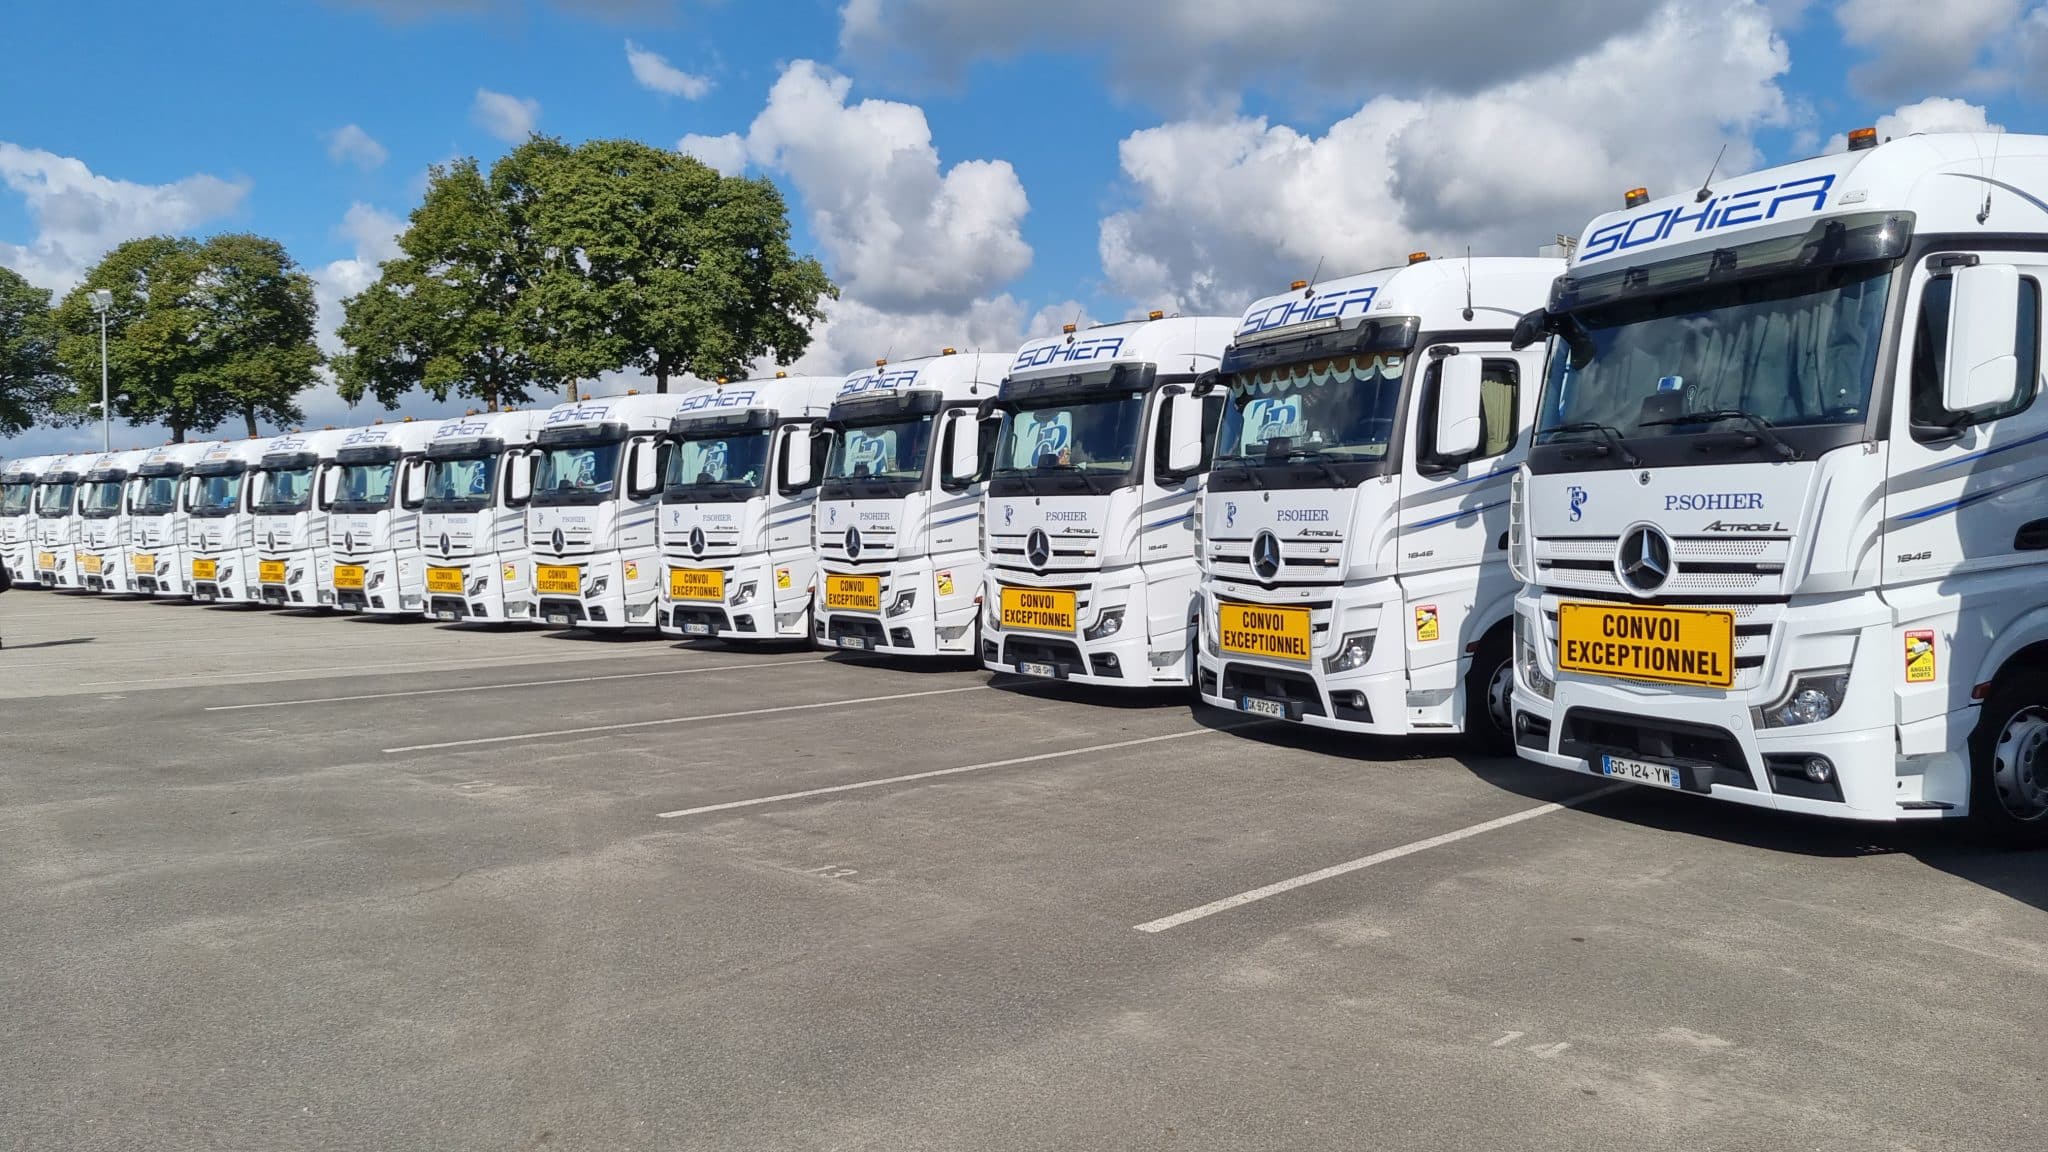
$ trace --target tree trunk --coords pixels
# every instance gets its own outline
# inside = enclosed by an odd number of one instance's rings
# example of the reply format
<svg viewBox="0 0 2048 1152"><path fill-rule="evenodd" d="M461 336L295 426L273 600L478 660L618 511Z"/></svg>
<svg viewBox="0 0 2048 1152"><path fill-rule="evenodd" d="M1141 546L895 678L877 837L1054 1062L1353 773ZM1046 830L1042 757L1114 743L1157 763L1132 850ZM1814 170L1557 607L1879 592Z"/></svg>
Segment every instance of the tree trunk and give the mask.
<svg viewBox="0 0 2048 1152"><path fill-rule="evenodd" d="M186 429L182 424L174 422L170 425L173 443L182 444L186 441Z"/></svg>
<svg viewBox="0 0 2048 1152"><path fill-rule="evenodd" d="M658 357L654 365L657 387L657 393L668 393L669 368L665 357Z"/></svg>
<svg viewBox="0 0 2048 1152"><path fill-rule="evenodd" d="M259 434L257 421L253 406L244 406L244 413L248 436L253 439Z"/></svg>

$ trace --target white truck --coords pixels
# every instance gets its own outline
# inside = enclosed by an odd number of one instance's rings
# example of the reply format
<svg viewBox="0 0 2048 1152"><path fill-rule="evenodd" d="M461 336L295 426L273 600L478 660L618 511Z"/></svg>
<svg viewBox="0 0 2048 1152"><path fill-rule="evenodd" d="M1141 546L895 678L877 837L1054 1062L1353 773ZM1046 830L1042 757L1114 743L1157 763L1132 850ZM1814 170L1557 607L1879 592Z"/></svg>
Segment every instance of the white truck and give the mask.
<svg viewBox="0 0 2048 1152"><path fill-rule="evenodd" d="M190 469L187 494L189 595L193 601L204 603L254 604L261 600L257 576L252 499L254 488L248 475L261 460L266 440L251 439L218 443L208 448Z"/></svg>
<svg viewBox="0 0 2048 1152"><path fill-rule="evenodd" d="M534 560L534 587L542 620L553 626L609 630L657 626L662 568L657 527L666 452L663 442L684 398L682 394L628 394L567 402L550 411L536 441L538 464L526 523Z"/></svg>
<svg viewBox="0 0 2048 1152"><path fill-rule="evenodd" d="M723 383L686 394L669 430L669 449L659 526L665 570L658 620L663 633L734 640L809 639L817 564L811 522L827 440L820 429L844 378L778 375L774 378Z"/></svg>
<svg viewBox="0 0 2048 1152"><path fill-rule="evenodd" d="M326 591L331 592L336 609L374 615L420 615L425 603L425 560L420 541L420 525L426 490L426 449L437 425L408 418L392 423L380 422L348 432L336 452L338 472L333 502L328 512L328 533L333 562Z"/></svg>
<svg viewBox="0 0 2048 1152"><path fill-rule="evenodd" d="M822 647L912 656L976 656L983 569L979 540L984 466L979 408L994 397L1011 359L1006 356L948 351L937 356L877 367L847 377L836 396L828 422L834 437L813 518L820 570L814 605L814 639Z"/></svg>
<svg viewBox="0 0 2048 1152"><path fill-rule="evenodd" d="M1154 312L1148 319L1075 330L1032 341L1019 350L992 406L1002 419L984 500L982 663L991 670L1115 687L1186 686L1192 682L1192 637L1200 600L1193 522L1208 450L1224 401L1193 396L1195 384L1216 371L1237 324L1235 317L1173 317Z"/></svg>
<svg viewBox="0 0 2048 1152"><path fill-rule="evenodd" d="M0 562L14 579L26 586L34 583L34 548L32 542L36 487L40 478L61 457L39 456L9 460L0 465Z"/></svg>
<svg viewBox="0 0 2048 1152"><path fill-rule="evenodd" d="M129 562L138 591L159 596L183 596L189 593L190 470L214 444L208 441L167 445L148 451L136 472L136 491L131 509L133 550Z"/></svg>
<svg viewBox="0 0 2048 1152"><path fill-rule="evenodd" d="M33 500L33 515L30 523L32 580L44 588L78 589L84 586L78 567L76 551L79 539L78 491L80 479L100 453L59 456L38 479Z"/></svg>
<svg viewBox="0 0 2048 1152"><path fill-rule="evenodd" d="M532 494L536 459L529 450L545 422L545 409L467 415L438 424L427 447L427 478L422 540L426 561L426 617L445 622L497 623L534 620L537 604L531 585L532 558L527 538L527 510Z"/></svg>
<svg viewBox="0 0 2048 1152"><path fill-rule="evenodd" d="M339 472L336 453L351 431L332 428L283 434L266 442L261 459L252 471L251 505L255 515L254 533L259 594L263 603L277 607L332 606L332 551L330 545L331 507Z"/></svg>
<svg viewBox="0 0 2048 1152"><path fill-rule="evenodd" d="M1997 838L2048 840L2048 402L2042 401L2042 287L2048 275L2048 136L1929 133L1883 143L1863 129L1846 152L1755 173L1661 201L1631 192L1627 209L1593 220L1545 308L1524 324L1523 339L1553 338L1531 455L1516 484L1512 554L1528 585L1519 598L1515 734L1521 755L1543 764L1756 807L1878 822L1974 817Z"/></svg>
<svg viewBox="0 0 2048 1152"><path fill-rule="evenodd" d="M1546 297L1561 261L1496 257L1434 261L1418 252L1406 265L1312 286L1298 281L1288 293L1258 301L1244 314L1214 385L1226 398L1197 528L1204 574L1197 690L1213 706L1360 734L1466 733L1487 747L1508 750L1513 582L1505 555L1509 480L1526 452L1541 356L1508 348L1515 322Z"/></svg>
<svg viewBox="0 0 2048 1152"><path fill-rule="evenodd" d="M88 591L125 594L138 592L130 559L134 525L133 512L134 497L140 485L135 472L149 455L145 449L101 454L81 477L78 500L80 520L77 565L83 584Z"/></svg>

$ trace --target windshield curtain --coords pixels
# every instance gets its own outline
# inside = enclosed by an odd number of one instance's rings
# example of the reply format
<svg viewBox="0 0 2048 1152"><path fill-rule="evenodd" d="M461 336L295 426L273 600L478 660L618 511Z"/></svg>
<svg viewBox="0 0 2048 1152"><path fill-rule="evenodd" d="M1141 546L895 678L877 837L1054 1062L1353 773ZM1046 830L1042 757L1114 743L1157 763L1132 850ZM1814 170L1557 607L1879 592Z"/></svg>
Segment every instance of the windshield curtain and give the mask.
<svg viewBox="0 0 2048 1152"><path fill-rule="evenodd" d="M0 515L21 515L28 510L35 485L31 481L0 485Z"/></svg>
<svg viewBox="0 0 2048 1152"><path fill-rule="evenodd" d="M42 486L36 505L37 514L44 517L63 517L71 514L75 487L74 483L54 483Z"/></svg>
<svg viewBox="0 0 2048 1152"><path fill-rule="evenodd" d="M240 473L222 475L198 476L196 491L192 500L192 510L196 513L225 514L234 510L241 491L244 475Z"/></svg>
<svg viewBox="0 0 2048 1152"><path fill-rule="evenodd" d="M1559 318L1564 333L1553 352L1538 422L1539 442L1546 431L1581 424L1603 424L1625 437L1646 434L1692 435L1728 429L1709 422L1662 423L1694 413L1744 411L1778 426L1862 424L1869 409L1892 274L1890 267L1865 264L1729 285L1664 297L1605 304Z"/></svg>
<svg viewBox="0 0 2048 1152"><path fill-rule="evenodd" d="M665 487L668 496L708 495L714 493L726 495L750 495L764 491L768 470L772 432L761 428L730 435L692 435L677 440L670 455Z"/></svg>
<svg viewBox="0 0 2048 1152"><path fill-rule="evenodd" d="M1217 459L1256 462L1308 455L1325 456L1336 462L1381 461L1388 455L1408 357L1397 353L1334 357L1259 369L1227 377L1230 400L1218 430Z"/></svg>
<svg viewBox="0 0 2048 1152"><path fill-rule="evenodd" d="M1061 478L1079 481L1074 486L1103 492L1125 483L1138 458L1144 418L1145 394L1139 391L1014 410L1006 414L995 457L994 480L1021 481L1022 489L1035 490L1042 479L1056 487Z"/></svg>
<svg viewBox="0 0 2048 1152"><path fill-rule="evenodd" d="M551 448L540 456L533 502L540 505L599 503L611 497L616 487L623 442L608 442Z"/></svg>
<svg viewBox="0 0 2048 1152"><path fill-rule="evenodd" d="M143 478L139 481L134 506L135 513L146 515L159 515L174 511L180 479L174 476L152 476Z"/></svg>
<svg viewBox="0 0 2048 1152"><path fill-rule="evenodd" d="M429 462L425 511L477 511L488 507L494 491L497 459L495 455L450 459L434 459Z"/></svg>
<svg viewBox="0 0 2048 1152"><path fill-rule="evenodd" d="M869 424L842 428L834 440L825 480L839 482L878 481L915 486L923 480L935 418L928 414L902 421Z"/></svg>
<svg viewBox="0 0 2048 1152"><path fill-rule="evenodd" d="M376 511L389 508L392 504L397 466L396 462L373 463L343 465L335 507L340 510L352 512Z"/></svg>
<svg viewBox="0 0 2048 1152"><path fill-rule="evenodd" d="M102 518L119 514L122 506L122 497L125 484L119 481L97 481L86 484L81 500L81 515Z"/></svg>
<svg viewBox="0 0 2048 1152"><path fill-rule="evenodd" d="M310 506L314 482L314 470L310 467L291 469L276 469L259 472L254 498L254 510L259 513L274 514L294 513L305 510Z"/></svg>

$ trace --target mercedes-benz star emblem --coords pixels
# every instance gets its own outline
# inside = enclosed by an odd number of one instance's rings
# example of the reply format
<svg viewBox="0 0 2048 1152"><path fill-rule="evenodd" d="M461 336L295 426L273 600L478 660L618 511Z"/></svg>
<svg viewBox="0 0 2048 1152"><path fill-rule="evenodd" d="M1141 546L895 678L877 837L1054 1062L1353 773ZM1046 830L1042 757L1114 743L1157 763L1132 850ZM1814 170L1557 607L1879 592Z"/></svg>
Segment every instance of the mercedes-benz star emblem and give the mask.
<svg viewBox="0 0 2048 1152"><path fill-rule="evenodd" d="M439 539L439 545L440 553L444 556L452 554L450 535L444 532Z"/></svg>
<svg viewBox="0 0 2048 1152"><path fill-rule="evenodd" d="M1643 526L1632 530L1624 536L1617 558L1617 571L1622 582L1639 595L1651 595L1663 587L1671 575L1672 563L1671 544L1667 537L1655 527Z"/></svg>
<svg viewBox="0 0 2048 1152"><path fill-rule="evenodd" d="M706 551L706 537L700 526L691 530L689 537L689 544L694 554L701 557Z"/></svg>
<svg viewBox="0 0 2048 1152"><path fill-rule="evenodd" d="M267 542L268 550L274 553L277 549L275 531L268 532Z"/></svg>
<svg viewBox="0 0 2048 1152"><path fill-rule="evenodd" d="M552 544L553 550L556 555L561 555L565 553L565 543L563 534L560 529L555 529L552 534Z"/></svg>
<svg viewBox="0 0 2048 1152"><path fill-rule="evenodd" d="M1034 528L1027 538L1026 557L1034 569L1044 570L1050 561L1051 549L1049 538L1043 530Z"/></svg>
<svg viewBox="0 0 2048 1152"><path fill-rule="evenodd" d="M1281 551L1278 539L1271 531L1262 531L1254 538L1251 555L1251 563L1254 573L1264 580L1271 580L1276 576L1281 566Z"/></svg>
<svg viewBox="0 0 2048 1152"><path fill-rule="evenodd" d="M350 532L345 534L345 538L344 543L346 552L355 552L353 533Z"/></svg>
<svg viewBox="0 0 2048 1152"><path fill-rule="evenodd" d="M848 559L856 559L860 555L862 548L860 533L857 528L851 527L845 531L844 547Z"/></svg>

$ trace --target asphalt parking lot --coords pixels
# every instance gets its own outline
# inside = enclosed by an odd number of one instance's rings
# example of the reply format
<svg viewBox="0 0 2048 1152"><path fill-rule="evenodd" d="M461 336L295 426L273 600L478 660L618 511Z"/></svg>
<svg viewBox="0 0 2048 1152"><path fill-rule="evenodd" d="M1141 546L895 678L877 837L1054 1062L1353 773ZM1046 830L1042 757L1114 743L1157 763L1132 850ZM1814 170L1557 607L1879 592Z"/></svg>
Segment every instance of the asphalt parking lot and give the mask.
<svg viewBox="0 0 2048 1152"><path fill-rule="evenodd" d="M1775 819L1467 756L1458 744L1366 744L1196 712L1172 695L1103 705L1076 692L785 649L765 651L15 593L0 604L0 1149L1122 1149L1127 1148L2040 1149L2048 1075L2048 856L1975 852L1953 835Z"/></svg>

